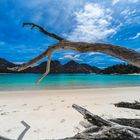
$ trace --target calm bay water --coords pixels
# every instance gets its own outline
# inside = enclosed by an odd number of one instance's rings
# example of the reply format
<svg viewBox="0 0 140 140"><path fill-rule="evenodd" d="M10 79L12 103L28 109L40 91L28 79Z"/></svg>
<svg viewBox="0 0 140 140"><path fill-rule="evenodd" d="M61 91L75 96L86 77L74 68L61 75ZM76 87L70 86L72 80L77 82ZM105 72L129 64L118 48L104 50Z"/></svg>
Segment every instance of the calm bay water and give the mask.
<svg viewBox="0 0 140 140"><path fill-rule="evenodd" d="M48 89L71 89L90 88L99 88L118 87L125 87L136 86L140 86L140 75L104 75L84 74L51 74L46 77L39 85L36 85L35 82L41 75L39 74L0 74L0 91L19 90L29 90Z"/></svg>

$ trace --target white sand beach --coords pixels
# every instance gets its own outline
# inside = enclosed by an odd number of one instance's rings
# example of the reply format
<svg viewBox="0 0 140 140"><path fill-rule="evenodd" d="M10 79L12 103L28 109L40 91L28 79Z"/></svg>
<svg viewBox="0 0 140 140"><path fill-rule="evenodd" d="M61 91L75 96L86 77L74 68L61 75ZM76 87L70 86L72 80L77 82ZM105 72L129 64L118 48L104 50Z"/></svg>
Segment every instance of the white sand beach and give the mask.
<svg viewBox="0 0 140 140"><path fill-rule="evenodd" d="M0 135L9 138L16 139L24 129L24 126L20 122L23 120L32 127L27 132L23 139L26 140L34 140L51 139L56 138L56 139L65 137L72 136L83 129L78 123L83 120L83 117L76 111L71 107L73 103L74 104L80 105L86 108L90 111L105 118L114 118L118 117L131 118L140 118L140 111L138 110L125 109L121 108L117 108L112 104L122 101L128 101L132 102L136 100L139 101L140 99L140 87L118 88L94 89L85 89L63 90L25 91L14 91L0 92L0 125L1 123L0 131Z"/></svg>

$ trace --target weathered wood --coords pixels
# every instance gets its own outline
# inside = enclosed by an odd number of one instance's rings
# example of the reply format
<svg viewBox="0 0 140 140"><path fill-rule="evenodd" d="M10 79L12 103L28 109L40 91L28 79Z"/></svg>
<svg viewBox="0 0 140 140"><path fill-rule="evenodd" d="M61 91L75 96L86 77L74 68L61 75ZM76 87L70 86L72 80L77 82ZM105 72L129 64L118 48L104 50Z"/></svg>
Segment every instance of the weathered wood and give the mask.
<svg viewBox="0 0 140 140"><path fill-rule="evenodd" d="M22 140L27 131L31 128L30 127L25 121L21 121L21 122L24 126L25 127L24 131L20 134L17 140Z"/></svg>
<svg viewBox="0 0 140 140"><path fill-rule="evenodd" d="M51 58L52 53L51 52L48 56L47 67L46 68L46 72L35 82L38 83L48 74L50 70Z"/></svg>
<svg viewBox="0 0 140 140"><path fill-rule="evenodd" d="M84 108L82 108L82 107L75 104L71 106L84 116L84 120L85 119L91 123L91 124L99 126L99 127L104 126L110 126L110 127L114 125L114 123L110 121L102 119L102 118L98 116L93 114Z"/></svg>
<svg viewBox="0 0 140 140"><path fill-rule="evenodd" d="M140 110L140 102L135 101L134 103L124 102L120 102L115 104L116 107L127 108Z"/></svg>
<svg viewBox="0 0 140 140"><path fill-rule="evenodd" d="M61 139L59 140L140 140L140 129L138 129L140 126L137 124L140 123L140 119L122 119L110 120L106 120L102 118L97 115L94 115L94 114L90 112L86 109L80 106L74 104L73 107L75 109L84 116L84 120L85 118L91 125L90 124L88 129L88 127L83 131L79 133L72 137ZM0 137L0 140L11 140L13 139L3 138L5 137ZM29 126L25 124L25 125L27 129L31 128ZM25 130L24 130L22 134L23 134ZM49 138L48 140L50 140Z"/></svg>
<svg viewBox="0 0 140 140"><path fill-rule="evenodd" d="M91 52L98 52L113 56L114 57L118 58L131 64L140 68L140 53L130 49L123 47L115 45L109 44L100 43L96 43L78 42L73 42L65 39L55 34L49 32L42 27L36 24L32 23L26 23L22 24L25 26L26 25L31 26L31 30L32 29L35 27L39 29L39 31L46 35L54 38L55 39L59 40L59 42L58 43L53 45L49 47L41 54L35 58L34 58L30 61L21 65L18 67L9 70L15 70L20 71L26 69L32 65L40 61L47 56L48 56L54 52L60 50L71 50L82 53ZM43 79L44 76L46 76L46 74L44 74L40 80L38 80L39 83L41 79ZM47 71L49 71L50 68L48 67Z"/></svg>
<svg viewBox="0 0 140 140"><path fill-rule="evenodd" d="M110 120L121 125L130 126L135 128L139 128L140 130L140 119L135 119L121 118L116 118L118 119L114 119Z"/></svg>
<svg viewBox="0 0 140 140"><path fill-rule="evenodd" d="M32 23L23 23L23 27L26 26L31 26L31 29L35 28L35 27L39 29L39 31L45 34L46 35L56 39L60 41L64 40L65 39L53 33L51 33L46 30L42 27L36 24Z"/></svg>
<svg viewBox="0 0 140 140"><path fill-rule="evenodd" d="M129 126L123 125L119 123L115 122L117 121L113 122L112 120L106 120L96 115L95 115L87 110L77 105L73 105L74 110L75 109L84 116L84 118L88 120L92 125L93 123L93 127L91 127L80 133L74 136L74 137L62 139L65 140L78 140L76 139L83 140L140 140L140 129ZM97 127L94 126L97 125Z"/></svg>

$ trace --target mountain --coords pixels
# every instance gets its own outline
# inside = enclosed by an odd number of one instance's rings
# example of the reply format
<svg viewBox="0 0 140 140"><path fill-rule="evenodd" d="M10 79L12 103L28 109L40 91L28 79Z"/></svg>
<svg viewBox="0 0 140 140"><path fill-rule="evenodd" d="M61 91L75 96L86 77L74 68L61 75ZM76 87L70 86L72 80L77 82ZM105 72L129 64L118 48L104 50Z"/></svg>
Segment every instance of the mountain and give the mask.
<svg viewBox="0 0 140 140"><path fill-rule="evenodd" d="M15 64L8 61L4 59L0 58L0 69L6 69L8 67L6 66L13 67L15 66Z"/></svg>
<svg viewBox="0 0 140 140"><path fill-rule="evenodd" d="M29 68L20 72L8 70L8 68L10 68L18 66L18 65L8 61L4 59L0 58L0 73L32 73L33 71L33 69L31 68Z"/></svg>
<svg viewBox="0 0 140 140"><path fill-rule="evenodd" d="M63 65L58 61L51 61L50 73L62 73L63 71ZM40 65L33 67L34 74L35 73L44 73L45 72L47 63L46 62L42 62Z"/></svg>
<svg viewBox="0 0 140 140"><path fill-rule="evenodd" d="M51 61L51 68L50 73L99 73L101 70L98 68L94 66L90 66L86 64L80 64L74 61L71 61L63 65L58 61ZM15 64L8 61L4 59L0 59L0 73L44 73L46 69L46 62L42 62L42 63L36 66L31 68L31 67L27 69L20 72L12 71L11 71L6 68L10 67L14 67L19 66Z"/></svg>
<svg viewBox="0 0 140 140"><path fill-rule="evenodd" d="M58 61L51 61L51 68L50 73L56 73L54 74L65 73L89 73L106 74L127 74L140 73L140 68L138 68L134 66L127 64L120 64L111 66L101 70L97 67L88 65L89 64L80 64L74 61L70 61L67 63L63 65ZM11 67L15 67L19 65L17 65L8 61L4 59L0 58L0 73L44 73L46 69L46 62L42 62L42 63L36 66L32 67L29 68L20 72L12 71L8 70L7 68Z"/></svg>
<svg viewBox="0 0 140 140"><path fill-rule="evenodd" d="M4 59L0 58L0 73L9 73L11 71L6 68L8 67L15 67L16 65L15 64L8 61Z"/></svg>
<svg viewBox="0 0 140 140"><path fill-rule="evenodd" d="M80 64L74 61L71 61L63 65L58 61L52 61L51 64L51 68L50 73L96 73L100 71L102 71L96 67L94 67L84 64ZM46 68L46 62L44 62L39 65L33 68L35 73L44 73Z"/></svg>
<svg viewBox="0 0 140 140"><path fill-rule="evenodd" d="M100 73L101 71L101 69L95 66L91 66L87 64L80 64L83 66L91 73Z"/></svg>
<svg viewBox="0 0 140 140"><path fill-rule="evenodd" d="M74 61L71 61L67 63L68 64L63 65L63 69L64 71L62 72L67 73L99 73L101 70L99 68L90 66L86 64L80 64Z"/></svg>
<svg viewBox="0 0 140 140"><path fill-rule="evenodd" d="M127 64L120 64L116 65L106 68L100 72L103 74L127 74L140 73L140 68Z"/></svg>

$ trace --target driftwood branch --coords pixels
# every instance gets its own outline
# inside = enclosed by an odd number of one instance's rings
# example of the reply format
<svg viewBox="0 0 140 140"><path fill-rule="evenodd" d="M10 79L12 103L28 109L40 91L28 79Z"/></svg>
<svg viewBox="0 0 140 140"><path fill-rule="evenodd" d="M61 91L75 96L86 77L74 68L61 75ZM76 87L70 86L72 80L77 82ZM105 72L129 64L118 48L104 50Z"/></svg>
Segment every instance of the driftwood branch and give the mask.
<svg viewBox="0 0 140 140"><path fill-rule="evenodd" d="M136 119L122 118L118 118L116 119L111 119L111 121L112 121L119 124L133 127L138 128L140 129L140 119Z"/></svg>
<svg viewBox="0 0 140 140"><path fill-rule="evenodd" d="M85 130L75 135L75 136L62 139L60 140L140 140L140 126L138 125L140 122L140 120L138 119L121 119L111 120L107 120L98 116L99 115L94 115L94 114L90 112L86 109L80 106L74 104L72 107L82 114L85 120L86 119L89 123L91 125L86 125ZM26 127L24 131L22 132L18 138L18 140L22 140L23 137L27 131L30 127L29 125L24 122L21 123ZM0 135L0 140L13 140L11 139L5 138L1 136Z"/></svg>
<svg viewBox="0 0 140 140"><path fill-rule="evenodd" d="M23 64L18 67L14 68L10 68L10 70L15 70L20 71L26 69L34 64L38 63L40 61L45 58L45 57L51 55L49 54L59 50L71 50L82 53L97 52L98 52L112 56L118 58L131 64L140 68L140 53L130 49L123 47L115 45L110 44L98 43L93 43L79 42L75 42L69 41L55 34L51 33L47 31L42 27L36 24L32 23L25 23L22 25L27 26L25 25L31 26L31 29L35 28L35 27L39 29L39 31L43 33L48 36L52 37L60 41L58 43L53 45L49 47L41 54L35 58L34 58L28 62ZM48 66L47 68L48 74L50 69ZM37 81L40 81L44 78L41 78L41 79ZM41 77L45 77L45 75Z"/></svg>
<svg viewBox="0 0 140 140"><path fill-rule="evenodd" d="M140 140L140 129L129 126L119 124L110 120L106 120L102 118L97 115L95 115L84 108L81 107L77 105L73 105L74 110L75 109L82 114L87 121L93 125L92 127L88 128L84 131L75 135L74 137L66 138L62 140L78 140L76 139L83 140L126 140L124 139L131 140Z"/></svg>
<svg viewBox="0 0 140 140"><path fill-rule="evenodd" d="M124 102L120 102L114 105L117 107L125 108L134 109L140 110L140 102L136 101L134 103Z"/></svg>
<svg viewBox="0 0 140 140"><path fill-rule="evenodd" d="M42 27L36 24L32 23L23 23L23 27L26 26L31 26L31 29L35 28L35 27L39 29L39 31L45 34L46 35L56 39L60 41L64 40L65 39L53 33L51 33L46 30Z"/></svg>
<svg viewBox="0 0 140 140"><path fill-rule="evenodd" d="M50 70L51 58L51 52L48 56L48 57L47 63L46 72L35 82L38 83L48 74Z"/></svg>
<svg viewBox="0 0 140 140"><path fill-rule="evenodd" d="M21 121L21 122L25 127L24 131L20 134L17 140L22 140L27 131L31 128L30 127L25 121Z"/></svg>
<svg viewBox="0 0 140 140"><path fill-rule="evenodd" d="M71 106L85 117L83 118L86 119L91 123L100 127L103 126L111 126L115 123L113 123L107 120L105 120L98 116L93 114L87 110L75 104Z"/></svg>
<svg viewBox="0 0 140 140"><path fill-rule="evenodd" d="M24 125L25 128L22 133L18 136L17 140L22 140L26 133L30 128L30 127L25 121L21 121L21 124ZM5 138L7 137L0 136L0 140L12 140L14 139Z"/></svg>

